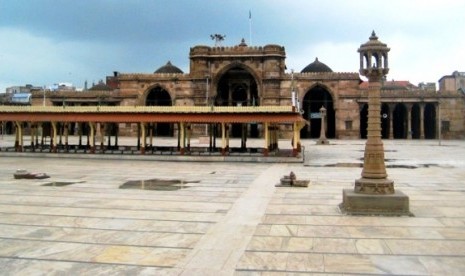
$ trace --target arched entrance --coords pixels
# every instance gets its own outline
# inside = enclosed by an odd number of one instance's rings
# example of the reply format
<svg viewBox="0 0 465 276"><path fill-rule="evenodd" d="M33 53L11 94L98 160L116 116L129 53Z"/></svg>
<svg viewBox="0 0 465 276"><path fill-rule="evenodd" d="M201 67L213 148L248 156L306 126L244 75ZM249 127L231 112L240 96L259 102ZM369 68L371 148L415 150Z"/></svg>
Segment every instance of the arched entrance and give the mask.
<svg viewBox="0 0 465 276"><path fill-rule="evenodd" d="M326 134L327 138L335 138L335 113L333 105L333 100L330 93L322 86L317 85L308 91L305 95L302 102L302 108L304 112L303 117L311 123L308 126L303 128L301 131L301 138L318 138L320 135L321 126L320 109L323 105L327 111L326 120L327 124L326 129Z"/></svg>
<svg viewBox="0 0 465 276"><path fill-rule="evenodd" d="M147 95L146 100L146 106L171 106L172 102L170 94L166 90L158 86L151 89ZM154 136L169 136L169 137L173 136L173 125L170 123L154 123L149 126L151 129Z"/></svg>
<svg viewBox="0 0 465 276"><path fill-rule="evenodd" d="M381 131L382 139L387 139L389 138L390 130L389 105L385 103L384 102L381 106Z"/></svg>
<svg viewBox="0 0 465 276"><path fill-rule="evenodd" d="M435 139L436 137L436 112L435 105L431 103L429 103L425 105L424 114L424 123L425 139Z"/></svg>
<svg viewBox="0 0 465 276"><path fill-rule="evenodd" d="M421 121L420 114L420 106L416 103L414 104L413 104L411 112L411 121L412 139L420 139L421 135L420 130L421 132L420 125Z"/></svg>
<svg viewBox="0 0 465 276"><path fill-rule="evenodd" d="M238 65L239 66L233 67L225 72L218 81L216 95L214 102L216 106L260 106L260 100L258 93L257 82L250 72ZM245 137L257 138L259 135L258 124L232 124L231 137L241 137L245 139Z"/></svg>
<svg viewBox="0 0 465 276"><path fill-rule="evenodd" d="M393 134L394 139L406 139L407 137L407 110L404 104L398 103L395 107L393 111L393 126L394 136Z"/></svg>
<svg viewBox="0 0 465 276"><path fill-rule="evenodd" d="M360 138L362 139L366 139L367 137L368 118L368 104L363 104L360 110Z"/></svg>

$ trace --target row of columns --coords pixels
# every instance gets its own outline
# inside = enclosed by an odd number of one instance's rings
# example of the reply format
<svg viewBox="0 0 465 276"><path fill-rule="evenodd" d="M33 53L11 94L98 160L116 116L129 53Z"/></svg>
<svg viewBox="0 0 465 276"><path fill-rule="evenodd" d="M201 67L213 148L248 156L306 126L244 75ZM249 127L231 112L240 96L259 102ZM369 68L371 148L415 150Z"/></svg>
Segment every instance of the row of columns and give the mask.
<svg viewBox="0 0 465 276"><path fill-rule="evenodd" d="M278 151L279 125L274 123L264 122L264 143L263 152L264 156L268 156L270 151ZM68 145L69 129L69 123L64 123L63 127L63 131L59 131L57 122L51 122L51 129L50 152L57 153L57 147L58 135L61 144L63 134L65 142L66 149ZM90 153L95 153L95 148L96 132L99 131L100 135L100 144L103 152L104 150L105 124L92 122L89 123L88 145L90 149ZM190 151L190 144L192 128L190 124L185 122L179 122L179 151L181 155L185 155L186 149ZM153 134L151 130L149 131L146 123L139 123L140 131L140 153L144 155L147 147L147 138L150 138L150 145L153 145ZM221 123L221 154L226 155L229 149L229 124ZM292 147L293 156L296 156L301 151L300 142L300 128L298 123L293 123L293 130ZM23 124L19 121L15 123L16 127L15 148L17 152L22 152L24 147L23 138ZM38 140L38 129L42 128L42 145L44 138L44 133L42 124L33 124L29 124L31 136L31 145L34 150ZM81 131L78 131L80 136ZM81 140L81 136L78 138ZM110 140L107 142L110 144Z"/></svg>
<svg viewBox="0 0 465 276"><path fill-rule="evenodd" d="M404 103L406 107L407 111L407 139L412 139L412 113L413 103ZM394 139L394 114L395 104L388 104L389 108L389 129L389 139ZM425 104L421 103L422 104L419 104L420 109L419 113L420 117L420 139L425 139L424 120L424 116ZM439 110L439 105L435 105L436 110L436 114L438 114Z"/></svg>
<svg viewBox="0 0 465 276"><path fill-rule="evenodd" d="M265 121L264 126L265 131L264 136L265 141L264 150L264 155L267 157L270 151L278 150L279 126L275 124L271 124ZM179 122L179 137L180 141L179 146L180 155L184 155L186 151L186 143L187 145L187 150L190 150L190 143L192 131L190 124L183 122ZM221 123L221 151L222 155L226 155L226 154L229 149L229 124ZM293 152L295 156L300 152L300 130L296 124L294 124L293 139ZM146 145L146 127L144 123L141 123L141 138L143 142L141 148L141 153L144 154Z"/></svg>
<svg viewBox="0 0 465 276"><path fill-rule="evenodd" d="M58 122L50 122L51 127L50 140L50 151L56 153L57 151L58 144L62 144L62 136L64 136L64 145L67 150L68 146L69 128L69 123L64 123L62 131L59 130ZM87 144L89 148L91 153L95 153L95 149L96 131L98 130L100 133L100 140L101 148L104 149L104 142L105 124L89 122L89 134ZM31 146L34 152L39 143L39 128L41 131L41 144L44 145L44 140L46 136L44 132L42 123L34 124L30 123L29 125L31 138ZM18 121L15 124L15 150L19 152L23 151L24 144L23 133L23 126L22 122ZM79 141L81 141L81 135L79 130Z"/></svg>

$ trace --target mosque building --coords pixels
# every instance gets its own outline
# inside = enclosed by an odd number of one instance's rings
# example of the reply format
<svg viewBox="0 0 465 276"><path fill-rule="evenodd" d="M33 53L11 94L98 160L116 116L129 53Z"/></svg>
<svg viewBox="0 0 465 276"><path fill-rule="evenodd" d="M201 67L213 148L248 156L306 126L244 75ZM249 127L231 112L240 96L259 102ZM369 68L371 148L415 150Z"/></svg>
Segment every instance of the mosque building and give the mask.
<svg viewBox="0 0 465 276"><path fill-rule="evenodd" d="M367 133L368 95L368 83L363 81L358 72L335 72L327 64L314 57L309 59L310 63L299 72L286 72L286 52L284 46L270 44L262 46L248 46L243 39L238 45L227 47L198 45L191 48L189 54L190 65L189 72L184 72L169 61L151 73L124 73L116 72L88 90L80 92L59 91L53 92L45 92L37 91L32 94L32 105L75 106L103 105L116 106L297 106L307 123L300 131L301 138L319 138L321 127L320 108L324 107L327 113L326 136L331 139L351 139L366 138ZM465 137L465 73L455 72L450 75L442 77L439 81L439 91L432 84L422 84L416 86L407 81L384 80L381 92L382 134L383 139L436 139L440 136L445 139L461 139ZM260 124L239 124L233 124L229 130L230 137L261 137L264 132ZM175 136L177 132L177 125L170 123L154 123L149 126L156 136ZM110 126L108 131L116 131L125 135L133 135L137 130L134 125L120 123ZM193 135L201 135L206 127L201 125L193 125ZM292 130L282 126L281 136L290 137ZM375 41L379 39L373 31L369 41Z"/></svg>

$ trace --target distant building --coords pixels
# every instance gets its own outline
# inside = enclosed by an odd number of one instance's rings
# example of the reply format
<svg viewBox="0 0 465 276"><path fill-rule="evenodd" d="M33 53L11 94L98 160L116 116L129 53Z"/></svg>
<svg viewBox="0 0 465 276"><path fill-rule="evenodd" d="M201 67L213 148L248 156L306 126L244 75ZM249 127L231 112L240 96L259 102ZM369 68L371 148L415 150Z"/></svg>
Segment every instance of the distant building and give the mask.
<svg viewBox="0 0 465 276"><path fill-rule="evenodd" d="M436 91L436 83L432 82L426 82L428 83L422 82L418 84L418 88L421 90L428 91L434 91L432 92Z"/></svg>
<svg viewBox="0 0 465 276"><path fill-rule="evenodd" d="M45 89L42 87L38 86L34 86L30 84L26 84L25 86L14 86L6 88L6 94L25 93L31 93L34 91L39 91Z"/></svg>
<svg viewBox="0 0 465 276"><path fill-rule="evenodd" d="M63 83L56 83L50 86L49 89L51 91L76 91L76 87L73 84L69 83L61 82Z"/></svg>
<svg viewBox="0 0 465 276"><path fill-rule="evenodd" d="M442 91L459 91L459 90L463 92L465 89L465 72L461 72L455 71L450 75L447 75L442 77L439 81L439 90Z"/></svg>

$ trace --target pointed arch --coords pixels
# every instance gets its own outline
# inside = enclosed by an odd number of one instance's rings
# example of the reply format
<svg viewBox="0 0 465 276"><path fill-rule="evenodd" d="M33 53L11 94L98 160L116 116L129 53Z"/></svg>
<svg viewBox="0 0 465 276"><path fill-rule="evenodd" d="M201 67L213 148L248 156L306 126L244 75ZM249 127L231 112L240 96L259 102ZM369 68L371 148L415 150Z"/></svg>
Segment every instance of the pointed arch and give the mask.
<svg viewBox="0 0 465 276"><path fill-rule="evenodd" d="M146 91L144 101L146 106L173 106L173 101L171 95L168 91L161 86L157 84L157 85L152 86ZM154 136L169 136L169 137L173 136L174 131L174 127L172 123L151 123L148 130L152 132Z"/></svg>
<svg viewBox="0 0 465 276"><path fill-rule="evenodd" d="M239 62L232 62L219 70L215 73L212 79L211 89L212 93L211 95L214 99L218 97L219 88L221 80L225 78L225 75L235 69L239 69L244 71L251 76L255 83L258 100L261 99L261 89L262 85L261 80L257 73L250 67L243 63Z"/></svg>
<svg viewBox="0 0 465 276"><path fill-rule="evenodd" d="M318 83L310 87L300 100L301 102L301 107L303 111L303 117L310 122L310 126L304 127L301 131L301 138L317 138L320 136L321 120L319 116L319 109L323 106L327 109L326 120L327 125L326 132L327 138L336 138L335 118L336 118L334 105L335 101L333 94L326 86Z"/></svg>

